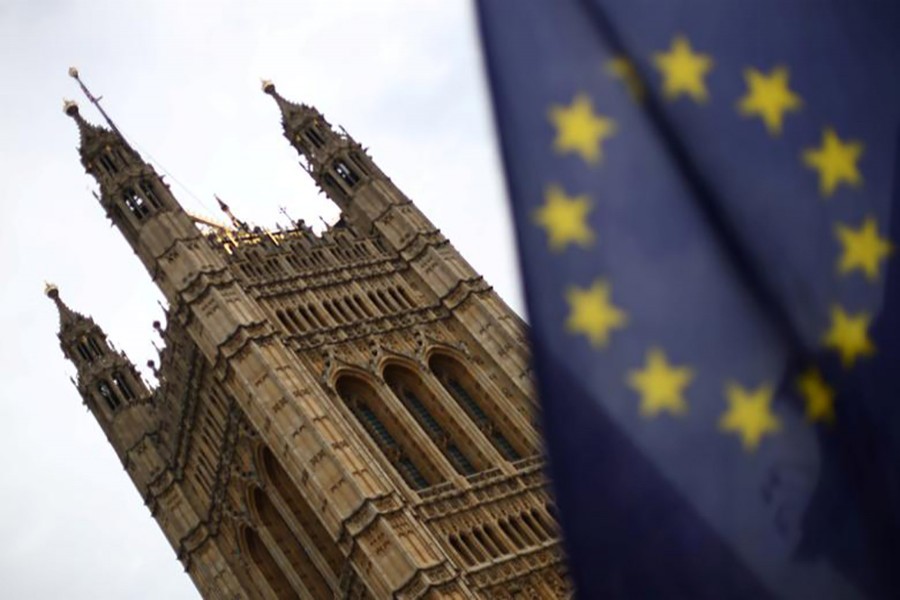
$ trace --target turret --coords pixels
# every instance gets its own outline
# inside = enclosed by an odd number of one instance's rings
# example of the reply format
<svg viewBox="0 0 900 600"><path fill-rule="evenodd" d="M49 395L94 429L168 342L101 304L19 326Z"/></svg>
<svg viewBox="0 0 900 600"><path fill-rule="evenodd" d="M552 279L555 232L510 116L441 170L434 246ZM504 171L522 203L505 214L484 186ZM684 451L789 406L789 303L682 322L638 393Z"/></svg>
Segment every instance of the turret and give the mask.
<svg viewBox="0 0 900 600"><path fill-rule="evenodd" d="M315 107L288 101L280 95L271 81L263 81L263 91L275 99L281 113L283 134L302 157L304 166L317 184L356 224L371 225L371 219L367 219L366 211L360 211L360 203L355 201L359 191L373 181L388 181L387 177L382 173L360 145L342 129L335 129ZM394 201L409 202L400 194Z"/></svg>
<svg viewBox="0 0 900 600"><path fill-rule="evenodd" d="M138 439L156 428L150 401L151 393L133 364L124 353L117 351L108 340L106 334L91 318L74 311L63 302L55 285L47 285L45 293L56 304L60 319L60 330L58 335L63 353L73 363L77 370L75 384L85 404L92 413L120 455Z"/></svg>

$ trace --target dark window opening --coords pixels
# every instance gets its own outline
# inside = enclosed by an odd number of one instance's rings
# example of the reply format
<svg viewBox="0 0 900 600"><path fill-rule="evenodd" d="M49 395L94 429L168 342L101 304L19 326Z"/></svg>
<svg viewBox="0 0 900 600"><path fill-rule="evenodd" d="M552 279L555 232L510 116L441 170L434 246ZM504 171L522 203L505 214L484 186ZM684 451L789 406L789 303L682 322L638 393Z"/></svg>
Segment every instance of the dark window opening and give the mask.
<svg viewBox="0 0 900 600"><path fill-rule="evenodd" d="M113 374L113 380L116 386L126 400L131 400L135 398L135 395L133 391L127 381L120 373L117 372Z"/></svg>
<svg viewBox="0 0 900 600"><path fill-rule="evenodd" d="M386 458L410 487L416 490L427 488L431 484L436 483L432 465L427 460L423 452L411 445L400 429L392 431L382 419L386 409L373 388L359 380L351 378L341 378L336 385L337 392L345 404L352 412L356 419ZM427 471L432 469L428 478L423 471L423 467ZM414 455L418 460L412 460Z"/></svg>
<svg viewBox="0 0 900 600"><path fill-rule="evenodd" d="M359 182L359 177L354 170L349 167L344 161L337 159L334 164L334 170L337 174L348 186L353 187Z"/></svg>
<svg viewBox="0 0 900 600"><path fill-rule="evenodd" d="M141 181L139 187L144 196L147 200L154 208L159 209L162 207L161 203L153 188L152 184L146 181Z"/></svg>
<svg viewBox="0 0 900 600"><path fill-rule="evenodd" d="M323 177L323 179L329 188L333 190L339 190L341 189L334 178L329 174L326 173Z"/></svg>
<svg viewBox="0 0 900 600"><path fill-rule="evenodd" d="M95 356L100 356L102 353L100 348L95 339L91 337L87 338L87 343L90 348Z"/></svg>
<svg viewBox="0 0 900 600"><path fill-rule="evenodd" d="M76 347L81 358L89 362L92 362L93 358L92 354L84 343L79 343Z"/></svg>
<svg viewBox="0 0 900 600"><path fill-rule="evenodd" d="M150 209L143 199L135 193L133 189L127 188L123 194L123 199L127 207L138 220L141 220L150 214Z"/></svg>
<svg viewBox="0 0 900 600"><path fill-rule="evenodd" d="M108 174L111 175L118 173L118 168L113 160L106 154L101 154L98 159L101 165Z"/></svg>
<svg viewBox="0 0 900 600"><path fill-rule="evenodd" d="M321 148L326 144L324 139L317 130L316 125L313 125L305 131L305 135L314 146L318 148Z"/></svg>
<svg viewBox="0 0 900 600"><path fill-rule="evenodd" d="M366 168L365 162L362 156L357 152L351 152L350 155L351 160L360 170L364 174L368 172Z"/></svg>
<svg viewBox="0 0 900 600"><path fill-rule="evenodd" d="M111 411L116 411L121 405L121 401L115 393L105 381L102 381L98 384L97 389L106 402Z"/></svg>
<svg viewBox="0 0 900 600"><path fill-rule="evenodd" d="M503 457L511 462L521 458L521 454L515 448L504 433L495 424L482 406L470 392L472 385L464 385L457 375L461 371L461 367L454 368L451 360L442 356L435 356L430 362L429 366L447 392L452 396Z"/></svg>

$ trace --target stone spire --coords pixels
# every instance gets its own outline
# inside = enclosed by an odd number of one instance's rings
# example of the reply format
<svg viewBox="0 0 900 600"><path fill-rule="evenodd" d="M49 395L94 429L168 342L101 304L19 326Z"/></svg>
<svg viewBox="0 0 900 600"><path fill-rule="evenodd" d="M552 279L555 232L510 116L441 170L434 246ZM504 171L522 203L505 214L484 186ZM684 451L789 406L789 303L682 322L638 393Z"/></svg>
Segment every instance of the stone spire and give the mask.
<svg viewBox="0 0 900 600"><path fill-rule="evenodd" d="M84 323L89 322L90 319L68 307L60 297L58 287L51 283L47 283L45 287L45 293L55 304L59 312L60 330L61 336L65 331Z"/></svg>

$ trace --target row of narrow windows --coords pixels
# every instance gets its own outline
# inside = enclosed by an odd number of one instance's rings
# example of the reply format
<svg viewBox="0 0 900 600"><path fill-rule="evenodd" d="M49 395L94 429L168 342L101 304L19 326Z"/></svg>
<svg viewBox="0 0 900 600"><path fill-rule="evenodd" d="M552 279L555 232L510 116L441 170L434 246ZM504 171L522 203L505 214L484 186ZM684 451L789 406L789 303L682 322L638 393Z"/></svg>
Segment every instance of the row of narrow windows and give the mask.
<svg viewBox="0 0 900 600"><path fill-rule="evenodd" d="M538 545L556 538L556 527L552 525L550 519L539 510L534 509L512 516L504 517L494 524L476 527L466 532L456 533L449 536L448 541L465 566L472 566L515 553L520 550Z"/></svg>
<svg viewBox="0 0 900 600"><path fill-rule="evenodd" d="M134 216L139 221L144 219L156 211L162 208L162 204L152 185L149 181L144 180L137 183L137 191L130 187L125 189L122 193L122 199L126 207Z"/></svg>
<svg viewBox="0 0 900 600"><path fill-rule="evenodd" d="M110 410L114 412L118 410L124 401L129 401L135 399L134 391L125 378L119 371L113 373L109 381L102 379L97 384L97 391L103 399Z"/></svg>
<svg viewBox="0 0 900 600"><path fill-rule="evenodd" d="M389 403L384 402L370 384L357 377L346 375L338 379L336 386L337 392L387 460L412 489L420 490L440 483L443 479L439 469L430 459L429 455L401 425L401 415L393 414ZM448 421L448 427L442 426L442 420L435 417L435 411L444 412L438 398L433 397L421 378L408 368L392 365L384 370L384 379L407 415L411 417L447 460L458 474L468 476L488 467L484 458L454 424ZM477 386L461 364L447 356L435 355L429 363L430 370L444 389L472 420L498 452L509 461L519 460L527 448L515 446L511 440L517 438L507 421L504 429L492 415L493 410L486 395L475 392Z"/></svg>
<svg viewBox="0 0 900 600"><path fill-rule="evenodd" d="M129 162L121 148L116 147L112 149L108 149L102 153L97 158L98 162L106 173L111 176L117 174L119 171L120 166L125 166Z"/></svg>
<svg viewBox="0 0 900 600"><path fill-rule="evenodd" d="M348 324L374 318L376 314L392 314L413 308L415 304L407 290L402 287L395 286L388 288L368 291L365 295L366 301L358 294L323 301L317 306L310 303L292 308L278 309L274 312L279 321L290 334L299 334L313 330Z"/></svg>
<svg viewBox="0 0 900 600"><path fill-rule="evenodd" d="M281 257L275 257L264 259L257 254L248 254L248 261L239 267L247 278L283 275L287 272L281 262L282 258L292 267L296 270L330 266L334 264L334 258L345 261L350 261L367 258L374 253L366 241L349 243L324 249L310 251L304 248L297 249L303 255L287 254ZM383 242L377 239L373 241L380 252L386 252ZM333 258L326 257L326 253L330 253Z"/></svg>
<svg viewBox="0 0 900 600"><path fill-rule="evenodd" d="M136 189L128 186L122 193L122 202L131 214L139 221L143 220L157 210L162 209L162 204L152 184L147 180L143 180L137 183ZM129 162L121 148L107 149L98 156L97 160L103 170L110 176L115 175Z"/></svg>
<svg viewBox="0 0 900 600"><path fill-rule="evenodd" d="M331 171L324 174L323 179L327 186L335 190L342 190L332 173L338 177L346 188L351 189L357 186L361 179L361 173L366 175L367 171L364 160L356 151L349 154L349 162L341 158L335 159L332 164Z"/></svg>
<svg viewBox="0 0 900 600"><path fill-rule="evenodd" d="M85 336L79 339L75 346L76 350L81 358L89 363L100 357L102 353L101 349L96 340L92 337Z"/></svg>

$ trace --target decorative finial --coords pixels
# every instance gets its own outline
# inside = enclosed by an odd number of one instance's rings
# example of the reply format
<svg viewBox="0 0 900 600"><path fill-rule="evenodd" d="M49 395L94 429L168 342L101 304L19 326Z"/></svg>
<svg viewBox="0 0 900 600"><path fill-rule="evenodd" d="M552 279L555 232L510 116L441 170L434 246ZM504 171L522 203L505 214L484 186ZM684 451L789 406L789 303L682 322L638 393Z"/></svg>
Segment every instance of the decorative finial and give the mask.
<svg viewBox="0 0 900 600"><path fill-rule="evenodd" d="M59 292L58 287L54 284L49 282L45 282L45 286L44 291L45 295L54 300L56 300L59 296Z"/></svg>
<svg viewBox="0 0 900 600"><path fill-rule="evenodd" d="M73 100L69 99L64 99L63 104L63 109L65 114L72 117L76 116L79 112L79 108L77 103Z"/></svg>
<svg viewBox="0 0 900 600"><path fill-rule="evenodd" d="M69 76L75 79L78 83L82 91L87 98L97 109L103 117L110 129L123 141L125 141L124 137L100 104L101 97L95 97L80 78L78 70L74 67L70 67L68 71ZM69 112L68 107L66 110L71 117L78 113L76 105L74 112Z"/></svg>
<svg viewBox="0 0 900 600"><path fill-rule="evenodd" d="M263 92L272 95L276 94L275 93L275 85L271 80L267 79L261 79L261 85Z"/></svg>

